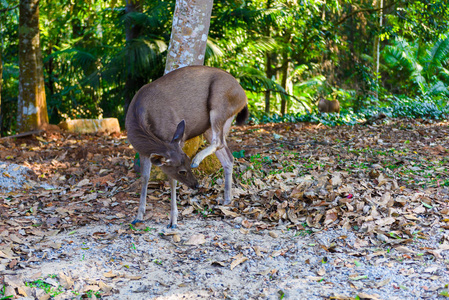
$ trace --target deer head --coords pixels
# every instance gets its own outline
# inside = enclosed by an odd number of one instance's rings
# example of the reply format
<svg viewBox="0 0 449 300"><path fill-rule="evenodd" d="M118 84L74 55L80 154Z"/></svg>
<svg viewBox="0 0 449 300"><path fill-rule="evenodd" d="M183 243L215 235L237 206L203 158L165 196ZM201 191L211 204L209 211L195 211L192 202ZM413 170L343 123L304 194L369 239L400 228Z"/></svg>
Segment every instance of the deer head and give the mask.
<svg viewBox="0 0 449 300"><path fill-rule="evenodd" d="M190 166L191 162L190 158L182 151L182 142L185 129L185 122L183 119L178 125L172 140L168 145L166 151L159 153L154 153L150 155L151 163L161 168L162 171L168 176L176 180L185 184L191 188L198 188L198 182L193 174Z"/></svg>

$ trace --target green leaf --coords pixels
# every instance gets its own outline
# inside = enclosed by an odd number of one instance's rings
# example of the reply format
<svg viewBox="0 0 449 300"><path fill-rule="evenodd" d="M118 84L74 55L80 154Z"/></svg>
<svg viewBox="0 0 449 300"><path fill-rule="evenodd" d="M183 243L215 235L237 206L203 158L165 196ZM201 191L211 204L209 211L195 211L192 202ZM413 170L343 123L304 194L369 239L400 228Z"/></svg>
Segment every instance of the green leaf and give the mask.
<svg viewBox="0 0 449 300"><path fill-rule="evenodd" d="M424 207L431 209L434 207L424 202L420 202L422 203Z"/></svg>

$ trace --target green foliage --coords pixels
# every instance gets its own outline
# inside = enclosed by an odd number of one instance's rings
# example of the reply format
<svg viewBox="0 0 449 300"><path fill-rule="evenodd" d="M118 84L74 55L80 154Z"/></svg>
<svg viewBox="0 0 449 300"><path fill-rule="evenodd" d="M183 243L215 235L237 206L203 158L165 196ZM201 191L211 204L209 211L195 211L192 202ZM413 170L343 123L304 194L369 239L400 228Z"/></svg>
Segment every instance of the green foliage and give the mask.
<svg viewBox="0 0 449 300"><path fill-rule="evenodd" d="M0 290L0 300L5 300L14 298L14 296L12 295L5 295L6 293L6 287L4 284Z"/></svg>
<svg viewBox="0 0 449 300"><path fill-rule="evenodd" d="M51 284L47 283L43 280L41 279L36 280L31 282L26 282L25 285L32 288L39 288L43 289L46 293L53 297L54 297L64 292L63 288L61 286L57 287L58 288L52 286Z"/></svg>
<svg viewBox="0 0 449 300"><path fill-rule="evenodd" d="M363 123L374 116L382 113L391 118L405 118L431 120L443 120L449 118L449 107L446 99L442 98L420 97L412 98L391 96L383 107L374 106L363 108L356 112L351 109L344 109L339 113L320 113L316 111L305 114L286 114L283 116L275 114L269 116L264 115L260 118L256 118L252 114L250 120L256 124L262 123L303 122L320 123L327 126L348 125L353 125Z"/></svg>
<svg viewBox="0 0 449 300"><path fill-rule="evenodd" d="M384 105L392 105L391 112L396 111L398 116L430 116L441 118L426 97L445 99L449 94L449 22L449 9L445 2L440 0L388 1L383 11L384 25L379 29L379 11L373 7L374 2L357 0L307 1L307 5L293 1L252 1L218 0L214 2L206 53L206 64L224 69L235 76L247 92L254 122L281 121L295 122L300 120L330 124L354 124L365 118L365 112L387 110ZM41 43L48 110L51 122L56 123L66 118L118 117L122 122L129 102L140 87L162 75L170 36L175 0L139 1L140 6L130 13L124 2L91 0L85 1L40 1ZM17 112L18 80L18 8L0 14L0 36L2 48L3 74L1 95L2 135L14 133ZM318 97L338 99L343 109L341 115L319 115L315 110ZM402 100L417 96L423 101L415 111L401 111L395 104L395 97ZM376 50L373 42L378 36L381 41L380 74L374 74ZM14 6L19 1L7 2L0 2L0 9ZM264 113L267 95L270 101L269 114ZM412 110L415 100L407 100L406 106ZM279 116L282 106L288 114ZM394 99L385 103L381 99Z"/></svg>
<svg viewBox="0 0 449 300"><path fill-rule="evenodd" d="M392 45L386 46L383 52L386 65L395 73L400 74L399 81L396 77L394 84L398 84L398 81L404 84L399 91L402 92L411 92L418 95L425 96L449 95L449 73L447 69L449 56L449 36L438 40L432 44L425 44L419 41L409 42L403 38L397 37Z"/></svg>

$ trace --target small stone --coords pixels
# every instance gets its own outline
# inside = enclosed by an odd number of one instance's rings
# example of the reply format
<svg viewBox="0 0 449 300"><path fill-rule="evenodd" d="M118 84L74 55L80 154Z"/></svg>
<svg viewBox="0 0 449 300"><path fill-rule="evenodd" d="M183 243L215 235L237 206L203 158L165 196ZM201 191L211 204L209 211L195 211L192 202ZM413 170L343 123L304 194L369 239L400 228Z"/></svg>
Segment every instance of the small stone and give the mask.
<svg viewBox="0 0 449 300"><path fill-rule="evenodd" d="M278 234L277 233L273 231L269 231L268 234L273 238L278 238Z"/></svg>
<svg viewBox="0 0 449 300"><path fill-rule="evenodd" d="M369 176L371 179L375 179L378 178L380 174L378 170L374 169L373 169L369 172Z"/></svg>
<svg viewBox="0 0 449 300"><path fill-rule="evenodd" d="M180 236L178 234L174 234L173 237L173 241L176 243L180 242L181 240Z"/></svg>
<svg viewBox="0 0 449 300"><path fill-rule="evenodd" d="M15 288L11 286L7 286L5 289L4 294L5 297L10 296L16 296Z"/></svg>

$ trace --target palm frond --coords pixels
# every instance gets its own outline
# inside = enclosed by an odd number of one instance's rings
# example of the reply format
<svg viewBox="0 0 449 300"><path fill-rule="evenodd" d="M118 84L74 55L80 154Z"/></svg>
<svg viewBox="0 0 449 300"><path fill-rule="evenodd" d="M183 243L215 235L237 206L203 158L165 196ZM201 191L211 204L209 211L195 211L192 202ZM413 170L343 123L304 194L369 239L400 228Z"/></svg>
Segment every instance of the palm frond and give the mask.
<svg viewBox="0 0 449 300"><path fill-rule="evenodd" d="M252 91L257 92L271 91L279 93L282 95L286 95L286 93L282 86L277 83L273 80L266 77L263 71L253 68L245 67L238 70L241 72L233 75L240 81L240 83L244 89Z"/></svg>
<svg viewBox="0 0 449 300"><path fill-rule="evenodd" d="M301 76L305 71L309 69L309 67L307 65L303 64L302 65L296 66L293 71L289 74L288 79L288 81L290 81L295 78Z"/></svg>
<svg viewBox="0 0 449 300"><path fill-rule="evenodd" d="M150 8L149 10L144 13L140 12L131 12L127 13L122 16L121 21L127 26L131 26L136 25L141 26L147 28L160 28L162 24L163 24L169 21L170 14L165 13L170 10L172 5L170 2L165 2L159 1L155 6Z"/></svg>
<svg viewBox="0 0 449 300"><path fill-rule="evenodd" d="M223 56L224 54L224 50L216 43L214 39L210 38L207 39L207 40L205 56L205 60L209 60L210 59L215 60L218 58Z"/></svg>
<svg viewBox="0 0 449 300"><path fill-rule="evenodd" d="M430 87L427 92L426 95L430 95L435 96L443 94L445 95L449 95L449 91L447 86L442 82L440 81L438 81Z"/></svg>

